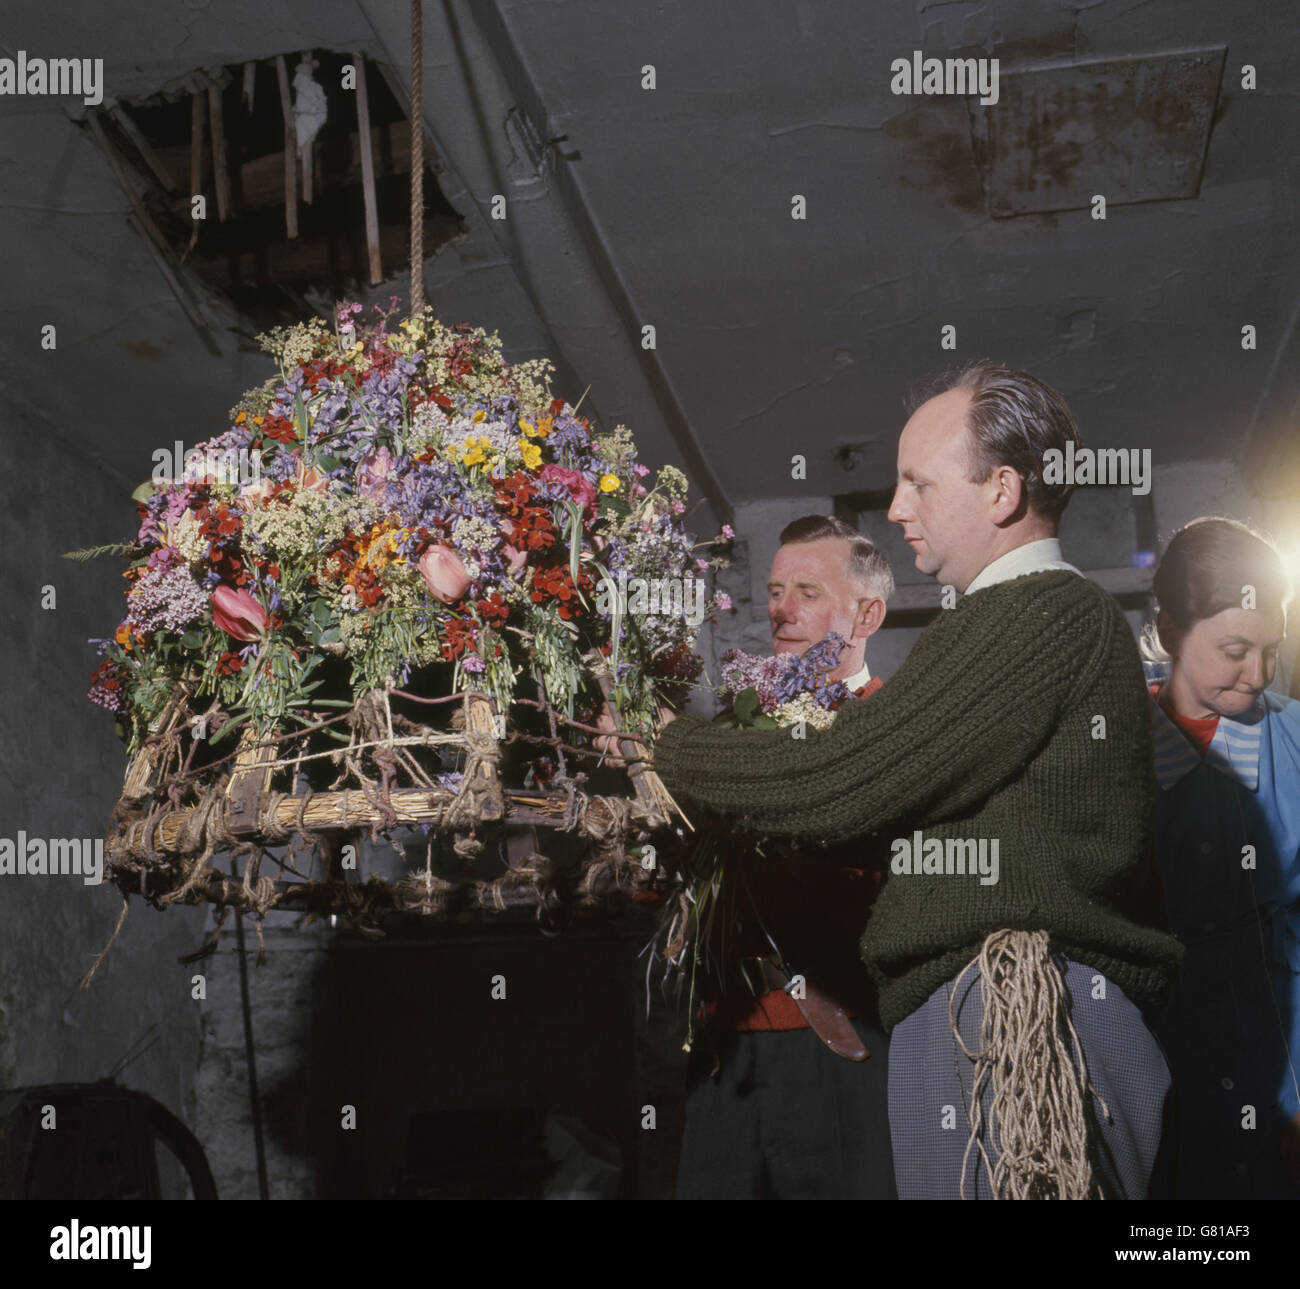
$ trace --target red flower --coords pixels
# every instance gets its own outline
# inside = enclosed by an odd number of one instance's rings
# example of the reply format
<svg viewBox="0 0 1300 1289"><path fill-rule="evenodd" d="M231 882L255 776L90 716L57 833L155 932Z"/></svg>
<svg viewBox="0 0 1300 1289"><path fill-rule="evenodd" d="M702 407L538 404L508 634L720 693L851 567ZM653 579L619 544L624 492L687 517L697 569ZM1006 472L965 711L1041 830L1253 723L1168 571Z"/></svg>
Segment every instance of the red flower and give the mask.
<svg viewBox="0 0 1300 1289"><path fill-rule="evenodd" d="M105 689L115 691L121 688L122 682L120 665L112 659L105 659L90 673L93 686L99 686Z"/></svg>
<svg viewBox="0 0 1300 1289"><path fill-rule="evenodd" d="M427 392L420 392L413 389L408 395L408 403L412 412L426 403L432 402L444 410L450 410L453 405L452 399L443 394L439 386L435 385Z"/></svg>
<svg viewBox="0 0 1300 1289"><path fill-rule="evenodd" d="M201 534L210 541L220 543L226 538L239 533L242 527L242 520L238 512L223 502L218 504L215 508L205 503L195 510L195 516L198 521Z"/></svg>
<svg viewBox="0 0 1300 1289"><path fill-rule="evenodd" d="M268 623L266 611L250 594L221 584L212 592L211 601L214 623L234 639L247 642L257 639Z"/></svg>
<svg viewBox="0 0 1300 1289"><path fill-rule="evenodd" d="M227 675L234 674L243 668L245 660L239 654L231 652L224 652L217 661L215 669L217 675Z"/></svg>
<svg viewBox="0 0 1300 1289"><path fill-rule="evenodd" d="M480 617L487 626L498 626L504 624L509 615L509 607L498 592L493 592L488 598L477 601L476 606Z"/></svg>
<svg viewBox="0 0 1300 1289"><path fill-rule="evenodd" d="M496 503L503 515L498 528L509 541L501 549L509 562L512 575L521 568L528 552L541 550L553 544L556 536L548 505L529 505L534 493L533 484L528 475L517 471L496 485Z"/></svg>
<svg viewBox="0 0 1300 1289"><path fill-rule="evenodd" d="M212 568L225 584L241 587L249 583L251 579L249 573L239 558L213 545L209 552L209 560Z"/></svg>
<svg viewBox="0 0 1300 1289"><path fill-rule="evenodd" d="M526 471L516 470L504 479L499 486L499 492L511 502L517 508L530 502L534 492L533 479Z"/></svg>
<svg viewBox="0 0 1300 1289"><path fill-rule="evenodd" d="M477 632L476 624L466 619L456 618L447 623L444 632L444 638L440 647L444 661L455 662L466 650L474 645Z"/></svg>
<svg viewBox="0 0 1300 1289"><path fill-rule="evenodd" d="M318 384L323 380L336 378L348 372L348 364L338 360L323 360L319 362L301 365L304 375L304 382L309 389L314 392Z"/></svg>
<svg viewBox="0 0 1300 1289"><path fill-rule="evenodd" d="M575 613L577 592L567 567L548 567L534 569L531 599L538 604L549 598L557 601L558 612L563 620L571 619ZM591 589L594 585L586 573L580 572L578 587L584 590Z"/></svg>
<svg viewBox="0 0 1300 1289"><path fill-rule="evenodd" d="M297 443L299 438L297 430L293 423L283 416L268 414L264 420L262 428L263 434L285 444Z"/></svg>
<svg viewBox="0 0 1300 1289"><path fill-rule="evenodd" d="M382 600L384 593L382 583L375 572L370 568L353 569L349 579L356 590L358 602L364 607L373 608Z"/></svg>

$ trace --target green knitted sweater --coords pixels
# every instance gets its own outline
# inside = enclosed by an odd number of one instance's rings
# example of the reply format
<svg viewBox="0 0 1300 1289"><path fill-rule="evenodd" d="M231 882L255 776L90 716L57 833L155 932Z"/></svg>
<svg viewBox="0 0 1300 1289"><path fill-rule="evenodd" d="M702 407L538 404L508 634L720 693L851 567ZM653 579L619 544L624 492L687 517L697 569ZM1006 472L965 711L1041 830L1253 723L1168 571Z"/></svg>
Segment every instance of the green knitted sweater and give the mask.
<svg viewBox="0 0 1300 1289"><path fill-rule="evenodd" d="M754 834L838 840L875 835L890 843L914 838L999 842L998 881L986 884L968 871L902 871L902 858L894 859L861 941L862 955L878 984L882 1021L891 1029L973 959L986 935L1000 929L1049 931L1053 947L1101 972L1143 1008L1160 1006L1177 971L1182 951L1174 937L1141 922L1159 920L1138 911L1139 895L1151 891L1154 780L1147 693L1136 645L1118 603L1095 584L1073 572L1045 570L980 589L937 617L917 640L903 665L870 701L847 705L828 730L764 732L720 728L686 715L667 726L654 749L656 770L678 799L726 814Z"/></svg>

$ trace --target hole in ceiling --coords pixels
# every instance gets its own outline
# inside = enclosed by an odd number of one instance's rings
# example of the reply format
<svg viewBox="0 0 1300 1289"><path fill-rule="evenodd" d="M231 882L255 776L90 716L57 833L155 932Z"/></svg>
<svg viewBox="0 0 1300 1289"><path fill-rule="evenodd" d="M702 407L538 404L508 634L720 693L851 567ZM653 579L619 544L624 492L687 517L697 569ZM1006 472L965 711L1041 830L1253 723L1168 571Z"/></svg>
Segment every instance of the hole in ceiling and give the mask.
<svg viewBox="0 0 1300 1289"><path fill-rule="evenodd" d="M259 329L300 319L304 313L365 289L372 281L372 239L381 278L406 273L409 254L411 128L391 68L334 51L314 50L265 61L194 71L152 96L124 101L97 113L97 138L116 155L109 160L132 195L150 241L175 265L185 265ZM426 258L466 229L461 218L441 190L430 165L424 169L424 245ZM287 120L309 132L312 119L294 113L312 100L324 108L324 120L288 174L284 158L297 148L297 136L287 140ZM360 86L365 89L375 214L368 238ZM195 196L202 196L202 218L196 218ZM308 69L318 91L301 78Z"/></svg>

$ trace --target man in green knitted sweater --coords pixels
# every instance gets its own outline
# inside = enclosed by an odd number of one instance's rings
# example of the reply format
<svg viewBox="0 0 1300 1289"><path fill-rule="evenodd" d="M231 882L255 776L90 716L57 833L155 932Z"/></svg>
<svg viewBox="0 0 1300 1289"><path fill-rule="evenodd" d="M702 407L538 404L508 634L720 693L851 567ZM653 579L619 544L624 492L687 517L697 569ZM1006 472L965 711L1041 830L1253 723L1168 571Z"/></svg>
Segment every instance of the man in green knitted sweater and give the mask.
<svg viewBox="0 0 1300 1289"><path fill-rule="evenodd" d="M891 845L891 870L862 937L862 955L878 985L881 1019L891 1032L889 1101L895 1172L900 1198L1145 1196L1160 1137L1169 1071L1140 1011L1160 1006L1177 970L1180 948L1140 907L1150 891L1153 778L1146 691L1136 644L1118 603L1062 559L1055 533L1071 490L1044 468L1079 433L1061 396L1028 373L978 363L914 412L899 438L897 490L889 514L915 553L916 567L963 597L937 615L897 672L871 700L843 708L831 728L795 740L787 732L728 731L687 715L668 725L655 748L656 769L679 801L721 813L752 834L842 840L873 836Z"/></svg>

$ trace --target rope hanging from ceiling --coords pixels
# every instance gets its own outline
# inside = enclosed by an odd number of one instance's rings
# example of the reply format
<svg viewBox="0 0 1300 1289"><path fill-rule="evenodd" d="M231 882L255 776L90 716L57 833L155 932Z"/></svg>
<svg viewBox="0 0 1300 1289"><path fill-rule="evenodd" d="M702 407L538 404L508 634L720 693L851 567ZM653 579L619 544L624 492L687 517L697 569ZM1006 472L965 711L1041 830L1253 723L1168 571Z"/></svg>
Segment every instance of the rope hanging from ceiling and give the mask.
<svg viewBox="0 0 1300 1289"><path fill-rule="evenodd" d="M423 197L424 135L422 69L423 57L422 0L411 0L411 109L410 272L410 315L416 316L424 309L423 256Z"/></svg>

